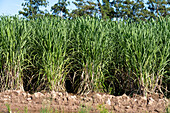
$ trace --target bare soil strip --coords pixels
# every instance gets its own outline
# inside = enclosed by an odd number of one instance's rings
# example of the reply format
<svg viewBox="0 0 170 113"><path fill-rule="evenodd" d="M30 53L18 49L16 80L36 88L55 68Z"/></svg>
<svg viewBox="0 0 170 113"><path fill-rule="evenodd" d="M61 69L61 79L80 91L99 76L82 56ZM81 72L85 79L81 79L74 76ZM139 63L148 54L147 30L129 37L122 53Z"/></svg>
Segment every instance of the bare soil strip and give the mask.
<svg viewBox="0 0 170 113"><path fill-rule="evenodd" d="M154 94L150 95L149 94L147 98L138 95L134 95L132 98L124 94L124 95L120 96L116 96L105 94L97 93L93 93L86 95L82 96L78 95L69 94L65 92L53 92L55 91L43 93L39 92L32 94L30 94L20 90L8 90L0 93L0 113L7 113L8 111L6 105L10 105L12 112L16 111L14 112L20 111L20 113L28 109L28 113L38 113L43 109L47 108L48 109L67 112L77 112L83 109L89 112L99 112L103 110L107 110L111 112L126 112L130 113L143 112L150 112L155 113L159 112L160 113L165 112L166 108L170 101L166 99L162 96L158 94Z"/></svg>

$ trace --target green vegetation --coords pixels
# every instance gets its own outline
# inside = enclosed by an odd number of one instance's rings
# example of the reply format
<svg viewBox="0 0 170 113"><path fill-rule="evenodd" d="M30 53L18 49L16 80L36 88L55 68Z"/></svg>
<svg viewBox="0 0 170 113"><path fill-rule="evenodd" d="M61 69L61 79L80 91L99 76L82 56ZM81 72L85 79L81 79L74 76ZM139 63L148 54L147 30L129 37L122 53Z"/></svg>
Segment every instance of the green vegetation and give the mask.
<svg viewBox="0 0 170 113"><path fill-rule="evenodd" d="M118 22L112 21L106 21L89 17L83 17L70 20L53 17L45 18L38 18L35 20L20 19L17 17L1 16L0 19L0 81L0 90L24 88L27 91L39 91L43 89L59 91L66 91L80 94L92 91L105 92L112 94L119 95L125 93L129 94L135 92L145 94L148 92L154 92L157 90L161 91L164 85L168 87L169 79L168 72L169 74L170 50L170 18L165 19L161 18L157 21L152 21L133 23L129 21L122 21Z"/></svg>
<svg viewBox="0 0 170 113"><path fill-rule="evenodd" d="M8 110L8 113L11 113L11 109L9 104L5 104Z"/></svg>
<svg viewBox="0 0 170 113"><path fill-rule="evenodd" d="M166 109L166 113L169 113L170 111L170 105L168 105L168 107Z"/></svg>
<svg viewBox="0 0 170 113"><path fill-rule="evenodd" d="M47 15L48 15L48 11L46 9L45 11L41 10L40 11L40 7L47 7L48 3L47 0L24 0L25 2L26 3L22 3L23 9L23 11L19 11L19 14L21 14L26 17L29 18L34 18L41 17L41 16L46 14Z"/></svg>
<svg viewBox="0 0 170 113"><path fill-rule="evenodd" d="M58 111L54 109L49 106L47 107L43 107L40 111L40 113L64 113L64 109L63 111ZM81 106L79 111L77 112L80 113L90 113L90 108L89 107L85 108L87 107L84 108L83 106ZM106 109L104 105L100 105L99 108L100 113L112 113L110 112ZM19 112L28 113L28 109L26 106L24 111L22 111L16 110L18 111L13 113L21 113ZM8 108L8 113L12 113L12 111L9 104L6 104L7 110Z"/></svg>
<svg viewBox="0 0 170 113"><path fill-rule="evenodd" d="M98 108L99 106L98 110L99 108L100 113L112 113L110 112L109 112L107 108L106 109L104 105L99 105Z"/></svg>
<svg viewBox="0 0 170 113"><path fill-rule="evenodd" d="M156 19L159 17L165 17L169 15L170 7L169 9L169 4L170 4L169 0L148 0L147 2L143 0L74 0L71 2L68 0L60 0L52 6L51 5L51 9L50 13L46 8L50 0L24 0L25 2L21 5L23 6L23 10L18 13L29 19L34 18L40 17L44 15L49 16L59 16L59 15L63 18L68 18L70 19L82 16L87 16L96 17L96 16L106 20L109 19L113 19L120 20L118 19L137 21L145 20ZM72 9L70 8L69 10L70 5L71 7L75 6L77 8ZM44 11L41 9L42 7L45 9Z"/></svg>

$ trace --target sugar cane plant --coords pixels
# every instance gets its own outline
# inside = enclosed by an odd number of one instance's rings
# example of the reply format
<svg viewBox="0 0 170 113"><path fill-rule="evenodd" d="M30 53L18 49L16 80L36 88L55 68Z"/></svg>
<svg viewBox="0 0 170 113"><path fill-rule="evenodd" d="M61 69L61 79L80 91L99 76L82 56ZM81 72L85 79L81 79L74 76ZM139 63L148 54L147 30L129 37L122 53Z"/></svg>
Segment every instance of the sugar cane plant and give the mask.
<svg viewBox="0 0 170 113"><path fill-rule="evenodd" d="M0 21L0 71L1 89L14 89L20 86L24 87L26 91L27 89L37 91L42 89L66 91L71 88L71 92L81 94L93 91L102 91L114 94L137 92L141 93L145 95L149 92L154 92L157 90L162 92L162 82L168 81L169 65L170 59L169 55L170 51L170 21L169 17L160 19L155 21L152 20L148 21L135 22L127 21L119 21L119 22L88 17L82 17L69 20L56 17L45 17L29 20L17 17L1 16ZM69 80L70 84L67 83Z"/></svg>

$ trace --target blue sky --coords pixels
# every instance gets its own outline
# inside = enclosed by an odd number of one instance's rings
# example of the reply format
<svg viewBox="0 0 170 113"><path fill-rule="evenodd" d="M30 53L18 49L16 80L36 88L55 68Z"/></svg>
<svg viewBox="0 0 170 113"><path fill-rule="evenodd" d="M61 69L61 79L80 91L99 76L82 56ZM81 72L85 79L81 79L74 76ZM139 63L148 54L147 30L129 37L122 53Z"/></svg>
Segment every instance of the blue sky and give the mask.
<svg viewBox="0 0 170 113"><path fill-rule="evenodd" d="M26 1L22 0L0 0L0 15L13 15L18 14L18 11L22 10L23 7L20 5ZM48 0L49 2L49 6L48 4L47 10L50 11L52 4L53 6L56 2L57 3L58 0ZM73 9L74 7L74 5L72 5L71 4L70 9ZM71 3L73 0L70 0Z"/></svg>

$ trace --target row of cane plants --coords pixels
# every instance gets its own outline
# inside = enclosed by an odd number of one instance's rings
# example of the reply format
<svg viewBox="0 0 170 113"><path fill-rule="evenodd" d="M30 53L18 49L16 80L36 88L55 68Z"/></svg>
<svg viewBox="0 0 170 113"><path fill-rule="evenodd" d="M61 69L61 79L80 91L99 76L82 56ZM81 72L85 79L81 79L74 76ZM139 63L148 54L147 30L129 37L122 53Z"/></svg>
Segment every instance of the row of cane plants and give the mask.
<svg viewBox="0 0 170 113"><path fill-rule="evenodd" d="M17 17L5 16L0 16L0 87L1 91L8 89L23 89L35 92L36 91L45 90L66 91L79 94L82 94L94 91L101 92L106 92L112 94L119 95L125 93L131 94L132 93L140 93L145 95L149 92L152 93L157 91L162 92L168 91L170 64L169 66L170 59L169 55L170 51L170 18L165 19L161 18L157 21L151 20L146 22L142 21L137 23L128 21L109 21L87 17L83 17L70 20L53 17L49 17L39 18L32 20Z"/></svg>

